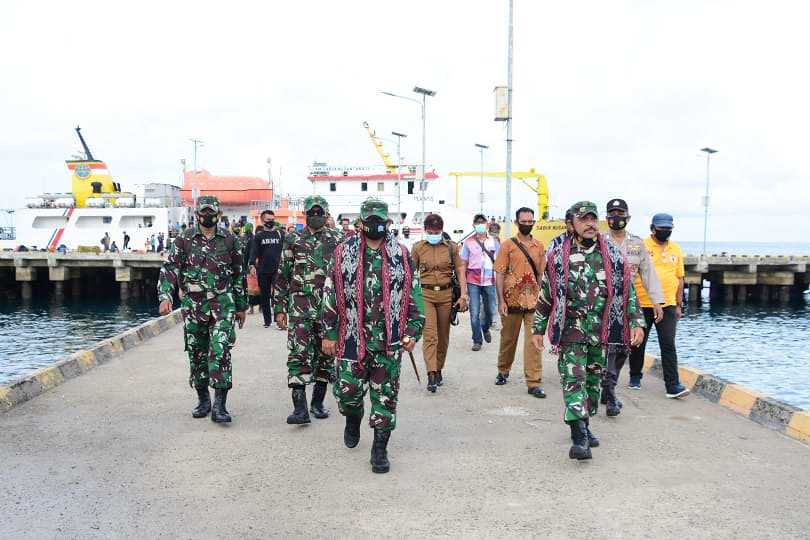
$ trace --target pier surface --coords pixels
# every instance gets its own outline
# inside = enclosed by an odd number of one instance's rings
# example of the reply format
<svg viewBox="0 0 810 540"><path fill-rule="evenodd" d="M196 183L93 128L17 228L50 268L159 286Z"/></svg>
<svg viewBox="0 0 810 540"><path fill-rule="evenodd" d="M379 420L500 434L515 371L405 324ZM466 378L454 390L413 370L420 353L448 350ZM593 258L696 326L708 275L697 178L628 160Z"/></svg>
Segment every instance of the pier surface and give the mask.
<svg viewBox="0 0 810 540"><path fill-rule="evenodd" d="M331 397L327 398L334 416L305 427L285 425L291 404L285 380L286 333L262 328L257 314L240 333L234 352L234 389L228 399L234 422L226 427L189 416L195 398L186 383L187 370L180 326L0 416L0 481L0 529L4 538L152 538L399 537L704 538L803 538L810 529L810 448L694 395L682 401L666 400L662 380L647 376L641 392L618 388L625 409L618 418L595 417L591 426L603 442L588 463L568 460L568 428L561 422L562 400L553 356L545 355L544 376L548 399L530 398L521 380L522 362L520 351L508 385L494 387L498 332L481 352L471 353L468 320L453 330L444 387L431 396L417 383L409 365L403 365L399 423L388 447L393 469L386 475L372 474L368 462L371 432L364 423L360 445L351 451L342 445L343 422Z"/></svg>

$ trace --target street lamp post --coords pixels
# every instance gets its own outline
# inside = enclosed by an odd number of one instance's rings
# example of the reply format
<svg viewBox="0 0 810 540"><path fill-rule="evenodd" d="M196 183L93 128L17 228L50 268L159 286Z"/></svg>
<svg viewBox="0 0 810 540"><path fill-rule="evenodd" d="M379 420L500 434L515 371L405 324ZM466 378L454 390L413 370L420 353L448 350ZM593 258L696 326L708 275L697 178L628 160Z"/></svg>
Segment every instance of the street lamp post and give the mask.
<svg viewBox="0 0 810 540"><path fill-rule="evenodd" d="M397 136L397 213L398 217L397 221L400 230L402 227L401 198L401 173L400 175L401 167L401 139L408 136L406 134L392 131L392 135Z"/></svg>
<svg viewBox="0 0 810 540"><path fill-rule="evenodd" d="M707 226L709 203L710 166L710 156L718 151L709 147L706 147L700 150L706 153L707 160L706 165L706 189L703 202L704 206L704 224L703 247L703 258L705 261L707 254Z"/></svg>
<svg viewBox="0 0 810 540"><path fill-rule="evenodd" d="M431 96L435 96L437 92L416 86L413 91L423 96L421 100L384 91L380 93L385 95L415 102L421 107L422 133L422 161L421 165L422 177L420 182L421 202L422 219L424 219L425 209L425 182L426 144L426 97Z"/></svg>
<svg viewBox="0 0 810 540"><path fill-rule="evenodd" d="M506 138L506 209L506 214L504 219L509 222L511 214L512 190L512 113L513 109L512 104L513 80L513 36L514 32L513 19L514 7L513 0L509 0L508 46L508 63L507 86L507 102L508 110L506 124L507 133Z"/></svg>
<svg viewBox="0 0 810 540"><path fill-rule="evenodd" d="M484 196L484 150L489 148L488 146L476 143L475 145L480 151L480 169L481 173L480 180L480 213L483 214L484 212L483 208Z"/></svg>
<svg viewBox="0 0 810 540"><path fill-rule="evenodd" d="M193 138L188 139L193 143L193 157L194 175L197 171L197 151L198 147L204 146L203 141Z"/></svg>

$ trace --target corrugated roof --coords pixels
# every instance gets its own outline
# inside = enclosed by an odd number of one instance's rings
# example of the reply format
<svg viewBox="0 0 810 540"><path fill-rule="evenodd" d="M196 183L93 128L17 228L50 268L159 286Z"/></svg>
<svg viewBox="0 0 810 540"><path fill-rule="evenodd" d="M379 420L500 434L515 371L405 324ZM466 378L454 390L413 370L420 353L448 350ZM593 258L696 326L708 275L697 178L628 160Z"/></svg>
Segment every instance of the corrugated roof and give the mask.
<svg viewBox="0 0 810 540"><path fill-rule="evenodd" d="M239 205L248 204L254 201L272 201L273 195L269 181L261 177L239 176L224 176L212 175L206 169L197 171L186 171L184 175L184 182L181 191L181 197L184 203L190 205L193 200L193 188L199 188L199 195L209 195L216 196L223 205Z"/></svg>

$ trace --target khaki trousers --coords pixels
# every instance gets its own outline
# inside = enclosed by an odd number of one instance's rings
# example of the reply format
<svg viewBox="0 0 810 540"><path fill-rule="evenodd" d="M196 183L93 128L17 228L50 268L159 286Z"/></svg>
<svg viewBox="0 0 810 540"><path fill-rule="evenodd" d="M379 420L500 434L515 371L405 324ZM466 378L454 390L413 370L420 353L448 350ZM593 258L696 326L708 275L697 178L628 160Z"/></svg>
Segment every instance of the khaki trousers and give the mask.
<svg viewBox="0 0 810 540"><path fill-rule="evenodd" d="M428 289L422 289L425 311L425 324L422 335L423 355L428 372L443 370L448 349L450 326L450 315L452 299L452 290L433 291Z"/></svg>
<svg viewBox="0 0 810 540"><path fill-rule="evenodd" d="M542 381L542 363L541 352L536 349L531 341L534 311L523 313L510 313L506 316L501 316L502 326L501 332L500 347L498 358L498 372L506 376L510 372L514 359L521 327L524 326L524 378L529 389L540 385Z"/></svg>

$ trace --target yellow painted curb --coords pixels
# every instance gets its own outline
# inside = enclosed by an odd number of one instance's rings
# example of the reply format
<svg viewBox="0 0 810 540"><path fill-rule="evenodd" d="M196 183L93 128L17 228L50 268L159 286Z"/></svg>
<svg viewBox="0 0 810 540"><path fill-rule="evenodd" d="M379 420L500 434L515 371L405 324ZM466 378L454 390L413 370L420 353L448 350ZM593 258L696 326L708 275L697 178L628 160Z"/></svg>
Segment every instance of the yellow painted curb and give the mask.
<svg viewBox="0 0 810 540"><path fill-rule="evenodd" d="M689 367L685 366L679 366L678 369L680 382L686 386L687 388L692 389L697 381L699 377L703 372L694 368Z"/></svg>
<svg viewBox="0 0 810 540"><path fill-rule="evenodd" d="M652 355L648 354L645 354L643 369L644 371L648 371L653 365L656 359L656 357Z"/></svg>
<svg viewBox="0 0 810 540"><path fill-rule="evenodd" d="M161 329L160 325L158 321L153 321L149 326L155 335L159 335L161 333Z"/></svg>
<svg viewBox="0 0 810 540"><path fill-rule="evenodd" d="M11 392L8 387L0 387L0 410L7 410L11 409L14 405L12 401L10 396Z"/></svg>
<svg viewBox="0 0 810 540"><path fill-rule="evenodd" d="M743 386L732 384L727 384L720 398L719 403L724 406L744 416L748 416L757 400L761 395Z"/></svg>
<svg viewBox="0 0 810 540"><path fill-rule="evenodd" d="M810 443L810 413L804 411L794 412L786 431L789 436L802 441Z"/></svg>
<svg viewBox="0 0 810 540"><path fill-rule="evenodd" d="M49 390L64 382L64 377L58 367L51 367L36 374L35 378L40 384L44 390Z"/></svg>
<svg viewBox="0 0 810 540"><path fill-rule="evenodd" d="M123 352L123 347L121 343L120 339L113 339L110 341L110 345L113 353L117 354Z"/></svg>
<svg viewBox="0 0 810 540"><path fill-rule="evenodd" d="M84 372L96 366L95 354L90 351L86 351L79 354L78 361Z"/></svg>

